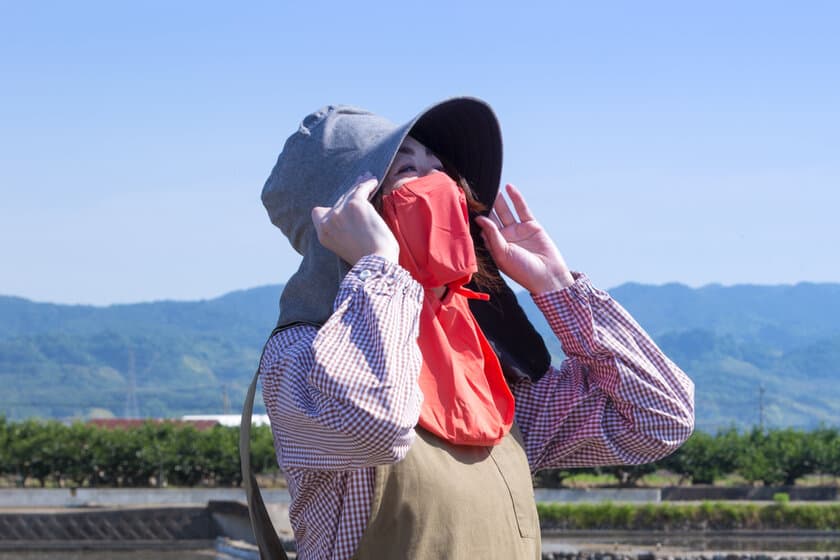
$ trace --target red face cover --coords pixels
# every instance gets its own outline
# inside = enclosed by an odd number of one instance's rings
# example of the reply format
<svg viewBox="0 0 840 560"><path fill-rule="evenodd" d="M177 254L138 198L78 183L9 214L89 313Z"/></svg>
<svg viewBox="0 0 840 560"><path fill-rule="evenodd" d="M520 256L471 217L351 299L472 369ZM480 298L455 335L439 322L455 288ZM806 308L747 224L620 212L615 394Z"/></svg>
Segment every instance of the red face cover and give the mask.
<svg viewBox="0 0 840 560"><path fill-rule="evenodd" d="M446 173L434 173L407 183L383 197L383 216L400 245L400 264L426 289L418 342L423 358L419 382L424 398L419 421L420 426L451 443L462 445L496 445L507 434L513 422L514 400L502 373L498 359L483 334L469 308L468 298L488 299L487 295L473 292L463 287L477 269L474 245L470 234L468 211L464 193ZM448 289L440 300L431 289L443 286Z"/></svg>

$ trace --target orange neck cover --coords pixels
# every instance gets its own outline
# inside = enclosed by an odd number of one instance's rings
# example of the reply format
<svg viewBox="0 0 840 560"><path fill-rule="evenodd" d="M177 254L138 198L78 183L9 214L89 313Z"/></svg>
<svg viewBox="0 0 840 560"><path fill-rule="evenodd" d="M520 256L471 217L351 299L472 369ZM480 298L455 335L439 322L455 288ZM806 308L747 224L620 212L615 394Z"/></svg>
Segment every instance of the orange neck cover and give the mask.
<svg viewBox="0 0 840 560"><path fill-rule="evenodd" d="M489 299L486 294L479 294L463 288L477 268L474 246L470 234L465 194L445 173L433 173L402 186L383 197L383 216L400 245L400 264L425 288L425 299L421 316L418 342L423 359L419 382L424 398L419 421L420 426L447 441L461 445L496 445L508 433L514 417L514 399L504 378L498 359L469 309L468 298ZM444 286L448 289L442 299L434 295L432 288Z"/></svg>

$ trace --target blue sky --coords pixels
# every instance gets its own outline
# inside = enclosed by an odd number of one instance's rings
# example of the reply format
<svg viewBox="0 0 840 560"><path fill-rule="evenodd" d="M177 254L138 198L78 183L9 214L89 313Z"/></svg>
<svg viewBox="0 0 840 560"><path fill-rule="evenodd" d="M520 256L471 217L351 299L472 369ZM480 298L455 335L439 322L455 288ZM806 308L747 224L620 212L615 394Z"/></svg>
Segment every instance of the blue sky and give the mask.
<svg viewBox="0 0 840 560"><path fill-rule="evenodd" d="M628 281L661 284L840 282L840 188L840 4L829 2L436 2L293 2L253 3L179 2L35 2L0 2L0 293L44 301L103 304L161 299L198 299L248 287L285 281L298 265L298 258L266 217L258 194L285 140L305 114L327 103L353 103L402 122L437 100L461 93L483 97L495 108L503 126L506 159L503 180L518 184L569 262L605 289Z"/></svg>

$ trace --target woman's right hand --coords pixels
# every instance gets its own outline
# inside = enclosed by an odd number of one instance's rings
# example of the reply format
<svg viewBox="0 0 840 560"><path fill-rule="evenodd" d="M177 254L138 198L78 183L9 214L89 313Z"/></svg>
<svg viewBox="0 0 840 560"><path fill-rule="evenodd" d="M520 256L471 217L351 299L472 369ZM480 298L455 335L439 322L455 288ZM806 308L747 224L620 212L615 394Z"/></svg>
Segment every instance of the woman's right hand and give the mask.
<svg viewBox="0 0 840 560"><path fill-rule="evenodd" d="M365 255L375 254L396 263L399 257L399 246L392 232L369 200L378 187L378 179L368 174L358 178L356 184L331 207L313 207L311 215L320 243L352 266Z"/></svg>

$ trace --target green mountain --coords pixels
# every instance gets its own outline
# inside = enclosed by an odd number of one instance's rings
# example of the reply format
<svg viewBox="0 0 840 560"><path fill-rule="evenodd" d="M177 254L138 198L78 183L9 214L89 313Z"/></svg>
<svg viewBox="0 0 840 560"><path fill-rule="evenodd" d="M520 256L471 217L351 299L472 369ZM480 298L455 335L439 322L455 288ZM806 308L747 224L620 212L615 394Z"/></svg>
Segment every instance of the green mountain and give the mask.
<svg viewBox="0 0 840 560"><path fill-rule="evenodd" d="M33 415L58 418L87 416L93 414L159 416L237 411L257 363L261 346L275 322L280 285L230 293L214 300L190 302L160 302L102 307L57 305L31 302L20 298L0 297L0 382L5 387L0 396L0 414L16 419Z"/></svg>
<svg viewBox="0 0 840 560"><path fill-rule="evenodd" d="M55 305L0 295L0 413L11 419L38 416L61 418L101 415L159 416L237 411L257 363L260 349L276 318L277 302L282 286L269 286L231 293L212 300L188 302L167 301L103 307ZM761 413L766 425L812 427L821 423L840 425L840 295L840 284L802 284L791 286L707 286L696 290L676 283L660 286L625 284L610 291L646 329L666 353L695 379L698 427L709 430L734 424L743 427L759 423ZM527 295L520 298L524 308L545 338L556 361L563 359L562 350Z"/></svg>
<svg viewBox="0 0 840 560"><path fill-rule="evenodd" d="M651 334L663 350L695 379L698 427L716 429L732 423L743 427L759 423L761 412L766 425L812 427L822 423L840 426L840 284L801 283L791 286L706 286L697 290L674 284L657 287L627 284L610 291Z"/></svg>

